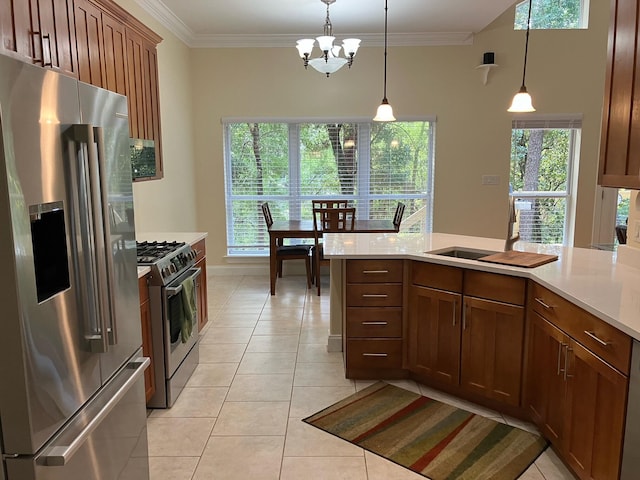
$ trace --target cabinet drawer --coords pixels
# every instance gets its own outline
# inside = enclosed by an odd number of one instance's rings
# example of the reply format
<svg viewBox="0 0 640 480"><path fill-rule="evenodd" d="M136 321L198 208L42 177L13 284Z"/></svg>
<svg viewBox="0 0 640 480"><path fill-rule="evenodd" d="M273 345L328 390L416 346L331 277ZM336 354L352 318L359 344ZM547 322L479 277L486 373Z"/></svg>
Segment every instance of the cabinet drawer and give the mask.
<svg viewBox="0 0 640 480"><path fill-rule="evenodd" d="M346 333L348 338L359 337L402 337L402 307L384 307L380 308L358 307L348 307L346 314Z"/></svg>
<svg viewBox="0 0 640 480"><path fill-rule="evenodd" d="M346 279L347 283L400 283L403 281L403 260L382 260L348 260L346 268Z"/></svg>
<svg viewBox="0 0 640 480"><path fill-rule="evenodd" d="M350 284L347 286L346 299L346 303L348 307L380 307L395 306L402 307L402 294L403 288L401 284Z"/></svg>
<svg viewBox="0 0 640 480"><path fill-rule="evenodd" d="M464 294L476 297L524 306L526 295L526 280L523 278L472 270L466 270L464 280Z"/></svg>
<svg viewBox="0 0 640 480"><path fill-rule="evenodd" d="M196 262L200 261L200 260L206 256L206 250L205 239L203 239L199 241L192 245L192 249L197 253Z"/></svg>
<svg viewBox="0 0 640 480"><path fill-rule="evenodd" d="M413 261L411 269L411 283L417 285L458 293L462 292L463 278L463 270L459 268L443 265Z"/></svg>
<svg viewBox="0 0 640 480"><path fill-rule="evenodd" d="M532 282L530 301L530 307L536 312L572 337L606 362L613 366L623 373L628 375L630 368L630 362L632 343L631 337L547 289L537 284Z"/></svg>
<svg viewBox="0 0 640 480"><path fill-rule="evenodd" d="M347 339L347 361L349 368L402 368L402 339Z"/></svg>
<svg viewBox="0 0 640 480"><path fill-rule="evenodd" d="M147 280L148 280L148 275L146 275L138 279L138 286L139 290L140 304L142 304L146 301L149 300L149 292Z"/></svg>

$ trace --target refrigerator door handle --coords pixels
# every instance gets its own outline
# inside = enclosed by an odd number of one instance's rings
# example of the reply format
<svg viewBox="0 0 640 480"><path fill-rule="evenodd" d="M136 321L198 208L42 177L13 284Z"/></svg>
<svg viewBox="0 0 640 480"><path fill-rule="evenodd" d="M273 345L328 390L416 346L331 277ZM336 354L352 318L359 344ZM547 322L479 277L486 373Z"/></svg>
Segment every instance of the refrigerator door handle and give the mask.
<svg viewBox="0 0 640 480"><path fill-rule="evenodd" d="M109 202L107 196L107 175L104 169L106 163L104 135L104 127L94 127L93 130L97 148L97 163L99 171L100 196L101 216L103 220L103 255L106 272L105 280L106 284L105 293L106 291L105 310L109 312L104 319L108 322L107 331L108 340L110 345L117 345L117 331L115 298L113 293L114 269L112 253L112 243L111 236Z"/></svg>
<svg viewBox="0 0 640 480"><path fill-rule="evenodd" d="M135 369L130 376L118 390L106 403L103 408L99 411L79 434L67 445L52 446L41 457L45 465L50 466L64 466L70 461L76 451L81 447L91 434L104 420L108 415L144 373L144 371L150 363L150 359L146 357L142 357L134 360L125 367L127 369Z"/></svg>
<svg viewBox="0 0 640 480"><path fill-rule="evenodd" d="M96 244L89 239L99 234L95 228L99 223L95 217L95 192L97 176L94 167L96 160L91 146L94 142L93 126L86 124L74 124L69 131L69 136L73 143L69 150L71 157L70 179L75 191L78 192L77 205L74 210L80 221L80 237L82 241L82 248L86 253L88 260L84 265L76 265L75 268L82 273L82 277L89 285L85 285L82 281L78 282L78 287L84 300L87 318L92 322L91 333L84 335L92 353L105 353L108 349L108 345L104 317L103 289L99 282L99 276L104 275L100 270L100 263L96 261ZM98 298L90 292L98 292Z"/></svg>

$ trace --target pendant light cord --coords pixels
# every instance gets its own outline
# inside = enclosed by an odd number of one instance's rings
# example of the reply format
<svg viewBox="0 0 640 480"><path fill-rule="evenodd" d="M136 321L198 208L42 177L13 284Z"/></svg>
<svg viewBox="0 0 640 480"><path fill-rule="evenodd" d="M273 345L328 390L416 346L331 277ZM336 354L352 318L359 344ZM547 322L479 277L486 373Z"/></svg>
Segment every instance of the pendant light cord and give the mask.
<svg viewBox="0 0 640 480"><path fill-rule="evenodd" d="M387 102L386 92L387 84L387 13L388 9L387 2L389 0L385 0L385 16L384 39L384 83L383 102Z"/></svg>
<svg viewBox="0 0 640 480"><path fill-rule="evenodd" d="M525 86L525 81L527 61L528 47L530 28L531 17L532 9L532 0L529 0L529 8L527 22L526 38L525 45L524 66L523 71L522 88L526 87Z"/></svg>

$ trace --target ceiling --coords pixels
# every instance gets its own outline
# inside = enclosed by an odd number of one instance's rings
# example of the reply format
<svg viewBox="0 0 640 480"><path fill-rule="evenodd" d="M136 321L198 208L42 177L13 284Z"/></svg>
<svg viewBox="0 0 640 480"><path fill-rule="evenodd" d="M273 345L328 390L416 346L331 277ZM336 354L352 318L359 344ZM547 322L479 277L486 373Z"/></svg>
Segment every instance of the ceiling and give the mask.
<svg viewBox="0 0 640 480"><path fill-rule="evenodd" d="M291 46L298 38L321 36L327 7L319 0L135 0L148 12L191 47ZM483 29L517 0L390 0L388 11L389 45L472 44L473 34ZM339 40L353 35L363 40L363 44L378 45L382 43L384 27L384 0L336 0L330 7L330 16L334 34Z"/></svg>

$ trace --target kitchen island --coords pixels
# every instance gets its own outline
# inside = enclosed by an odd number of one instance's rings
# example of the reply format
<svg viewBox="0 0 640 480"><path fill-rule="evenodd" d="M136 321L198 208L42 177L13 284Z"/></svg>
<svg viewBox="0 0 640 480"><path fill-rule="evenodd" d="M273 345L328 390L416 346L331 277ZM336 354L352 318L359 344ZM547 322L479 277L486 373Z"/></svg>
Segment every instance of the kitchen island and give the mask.
<svg viewBox="0 0 640 480"><path fill-rule="evenodd" d="M558 256L557 260L532 269L436 254L452 248L500 252L505 244L503 240L441 234L327 234L324 254L331 259L331 327L328 348L344 351L346 377L364 379L409 378L519 418L534 422L575 474L582 479L635 478L640 462L636 446L640 440L638 411L640 383L640 269L620 261L614 252L517 242L514 250Z"/></svg>

